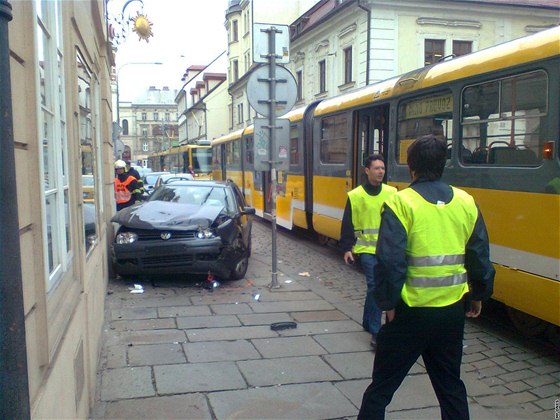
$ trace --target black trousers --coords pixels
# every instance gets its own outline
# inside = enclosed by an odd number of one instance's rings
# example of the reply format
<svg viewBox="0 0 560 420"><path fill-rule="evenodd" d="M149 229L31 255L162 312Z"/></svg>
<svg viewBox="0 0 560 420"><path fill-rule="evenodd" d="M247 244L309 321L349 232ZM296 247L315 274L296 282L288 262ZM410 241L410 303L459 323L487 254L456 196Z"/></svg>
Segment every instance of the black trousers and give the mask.
<svg viewBox="0 0 560 420"><path fill-rule="evenodd" d="M424 361L426 369L440 405L442 420L468 420L469 416L466 389L460 377L465 316L463 300L446 307L408 307L403 303L397 307L396 316L393 321L384 325L379 332L372 376L372 382L365 391L358 418L360 420L371 420L384 419L386 406L391 402L394 394L420 355Z"/></svg>

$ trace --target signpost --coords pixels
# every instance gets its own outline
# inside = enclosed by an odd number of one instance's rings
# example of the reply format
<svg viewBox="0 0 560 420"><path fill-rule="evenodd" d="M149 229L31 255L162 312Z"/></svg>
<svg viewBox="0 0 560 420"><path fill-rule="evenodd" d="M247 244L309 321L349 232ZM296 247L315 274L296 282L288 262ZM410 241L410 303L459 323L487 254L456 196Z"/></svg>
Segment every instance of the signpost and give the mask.
<svg viewBox="0 0 560 420"><path fill-rule="evenodd" d="M287 113L295 104L297 92L296 82L292 74L285 68L277 65L277 62L284 63L289 63L289 31L286 25L256 24L254 26L254 47L253 56L256 63L269 63L258 68L250 75L247 85L247 95L250 105L260 114L269 118L255 118L254 142L255 170L270 170L272 238L272 277L271 288L280 288L277 280L276 215L277 170L287 170L289 166L289 133L290 129L289 120L281 120L276 118ZM277 35L280 40L277 44Z"/></svg>

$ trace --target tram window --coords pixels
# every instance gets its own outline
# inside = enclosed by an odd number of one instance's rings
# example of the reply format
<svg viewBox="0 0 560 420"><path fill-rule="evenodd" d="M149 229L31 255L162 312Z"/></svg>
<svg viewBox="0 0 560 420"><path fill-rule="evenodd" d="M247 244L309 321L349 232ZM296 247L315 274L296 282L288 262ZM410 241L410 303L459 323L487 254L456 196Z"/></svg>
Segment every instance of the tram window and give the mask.
<svg viewBox="0 0 560 420"><path fill-rule="evenodd" d="M322 163L327 164L342 164L346 163L348 137L347 139L347 116L344 114L324 118L321 122L320 158Z"/></svg>
<svg viewBox="0 0 560 420"><path fill-rule="evenodd" d="M254 151L253 140L253 136L249 136L245 138L245 147L246 155L245 153L246 159L246 163L251 164L255 163L254 162L254 154L253 156Z"/></svg>
<svg viewBox="0 0 560 420"><path fill-rule="evenodd" d="M399 106L398 113L398 146L396 149L396 157L399 164L406 164L408 148L415 139L424 135L432 134L448 143L448 158L450 158L452 153L451 147L452 131L453 126L452 119L453 100L450 92L443 92L407 101L403 101Z"/></svg>
<svg viewBox="0 0 560 420"><path fill-rule="evenodd" d="M239 141L234 141L229 143L228 143L226 147L226 163L230 165L240 164L240 146Z"/></svg>
<svg viewBox="0 0 560 420"><path fill-rule="evenodd" d="M299 165L299 146L298 129L297 125L292 125L290 128L290 165Z"/></svg>
<svg viewBox="0 0 560 420"><path fill-rule="evenodd" d="M541 161L539 152L545 141L543 131L542 122L547 113L548 78L543 70L468 87L464 90L462 100L462 146L472 154L470 161L463 158L463 163L512 166L537 166Z"/></svg>

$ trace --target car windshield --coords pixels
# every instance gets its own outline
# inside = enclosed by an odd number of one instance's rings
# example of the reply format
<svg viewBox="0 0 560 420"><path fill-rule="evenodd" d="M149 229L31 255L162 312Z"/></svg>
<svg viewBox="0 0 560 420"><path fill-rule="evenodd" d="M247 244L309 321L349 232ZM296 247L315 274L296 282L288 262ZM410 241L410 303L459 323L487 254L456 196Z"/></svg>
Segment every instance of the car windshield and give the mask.
<svg viewBox="0 0 560 420"><path fill-rule="evenodd" d="M149 201L161 201L208 206L214 206L225 207L228 212L234 210L233 198L230 191L222 186L210 185L199 186L193 185L177 185L170 184L159 187L150 197Z"/></svg>

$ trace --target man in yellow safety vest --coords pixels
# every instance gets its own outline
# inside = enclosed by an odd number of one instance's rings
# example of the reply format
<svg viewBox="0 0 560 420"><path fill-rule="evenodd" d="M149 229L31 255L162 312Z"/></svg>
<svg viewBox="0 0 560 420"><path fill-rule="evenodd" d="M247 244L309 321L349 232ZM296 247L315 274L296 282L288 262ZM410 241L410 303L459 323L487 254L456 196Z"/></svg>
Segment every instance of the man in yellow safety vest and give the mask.
<svg viewBox="0 0 560 420"><path fill-rule="evenodd" d="M440 180L446 163L446 143L431 135L418 138L409 148L407 161L413 180L409 187L391 196L384 206L377 245L378 264L375 268L376 285L374 295L379 307L387 312L387 321L379 332L371 383L364 394L358 419L384 419L385 409L412 366L421 355L440 405L442 420L469 419L466 389L460 377L465 317L478 317L481 311L481 301L491 296L495 271L489 259L489 242L486 227L473 197L464 191L450 186Z"/></svg>
<svg viewBox="0 0 560 420"><path fill-rule="evenodd" d="M371 345L375 351L377 334L381 326L381 311L376 304L373 295L373 290L375 285L374 268L377 262L376 257L376 246L379 226L381 219L381 208L386 199L396 192L395 188L382 183L385 175L385 165L382 155L374 154L365 159L364 169L367 179L363 184L348 192L348 198L344 212L341 226L340 245L344 253L344 260L346 264L353 264L355 260L355 255L359 255L360 263L366 278L367 289L362 321L363 328L372 334Z"/></svg>

